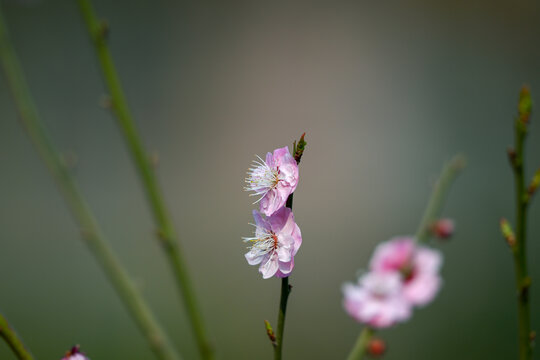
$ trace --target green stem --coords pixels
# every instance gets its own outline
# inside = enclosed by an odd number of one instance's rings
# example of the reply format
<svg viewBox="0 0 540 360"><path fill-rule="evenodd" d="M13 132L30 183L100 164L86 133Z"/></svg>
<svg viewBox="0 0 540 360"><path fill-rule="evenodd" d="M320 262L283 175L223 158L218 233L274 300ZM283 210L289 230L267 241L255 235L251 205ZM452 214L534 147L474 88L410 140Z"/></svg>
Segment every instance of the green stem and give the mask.
<svg viewBox="0 0 540 360"><path fill-rule="evenodd" d="M9 40L7 30L0 10L0 58L19 113L20 119L33 143L55 179L75 219L79 225L84 239L89 248L102 267L115 289L132 316L157 357L161 359L171 360L180 359L146 303L134 285L104 236L98 224L61 156L52 143L40 118L30 93L21 67L14 50Z"/></svg>
<svg viewBox="0 0 540 360"><path fill-rule="evenodd" d="M291 285L289 285L289 277L284 277L286 278L282 278L281 287L281 291L280 304L278 316L278 325L276 337L276 345L274 348L274 359L278 360L282 358L282 350L283 344L284 328L286 312L288 297L291 291Z"/></svg>
<svg viewBox="0 0 540 360"><path fill-rule="evenodd" d="M99 21L90 0L79 0L78 3L96 52L106 85L110 92L112 108L117 118L131 154L140 176L153 214L154 220L158 229L158 234L171 266L188 314L189 321L195 336L200 354L203 359L214 359L214 352L206 334L201 313L198 307L194 291L185 262L182 258L178 239L166 208L161 191L148 157L145 151L128 106L112 57L108 48L106 38L108 29L106 23Z"/></svg>
<svg viewBox="0 0 540 360"><path fill-rule="evenodd" d="M19 360L33 360L33 357L29 351L27 350L22 341L17 335L15 331L12 329L7 320L1 313L0 316L0 335L6 342L12 350Z"/></svg>
<svg viewBox="0 0 540 360"><path fill-rule="evenodd" d="M516 120L515 135L515 139L516 143L515 152L512 162L515 180L516 210L516 220L515 243L512 247L514 260L516 287L518 298L519 354L519 360L528 360L532 359L531 333L529 296L530 280L527 268L526 245L527 197L524 175L524 142L527 130L525 124L518 119Z"/></svg>
<svg viewBox="0 0 540 360"><path fill-rule="evenodd" d="M274 360L280 360L282 357L282 353L284 333L284 329L286 313L288 298L290 294L292 287L289 283L289 277L284 277L286 278L282 278L281 285L280 305L278 315L278 325L276 335L276 346L274 346ZM292 210L293 198L294 194L290 194L285 205Z"/></svg>
<svg viewBox="0 0 540 360"><path fill-rule="evenodd" d="M438 179L435 184L430 198L417 231L416 238L418 242L426 242L430 236L430 227L440 214L445 199L448 193L450 186L463 168L465 167L466 161L463 155L457 155L452 158L450 162L445 165Z"/></svg>
<svg viewBox="0 0 540 360"><path fill-rule="evenodd" d="M347 359L348 360L361 360L365 355L368 344L374 333L374 331L372 328L365 326L359 335L356 342Z"/></svg>

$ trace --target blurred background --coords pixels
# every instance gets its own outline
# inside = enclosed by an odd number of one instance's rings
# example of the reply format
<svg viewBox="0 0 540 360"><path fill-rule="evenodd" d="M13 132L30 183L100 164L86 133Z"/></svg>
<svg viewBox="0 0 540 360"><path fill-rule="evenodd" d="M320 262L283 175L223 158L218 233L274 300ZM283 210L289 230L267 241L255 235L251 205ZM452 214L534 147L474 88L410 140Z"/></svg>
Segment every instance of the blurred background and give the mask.
<svg viewBox="0 0 540 360"><path fill-rule="evenodd" d="M514 220L513 177L504 151L513 141L512 125L520 86L530 84L534 102L540 106L540 4L535 1L198 1L95 1L96 11L111 24L110 45L136 121L148 150L159 155L158 173L194 281L206 322L220 359L270 359L273 355L264 330L263 319L276 323L280 280L265 280L244 260L245 246L240 237L250 235L252 200L242 189L245 172L255 155L289 145L305 131L308 145L300 167L300 182L295 194L294 211L304 240L290 281L294 287L289 301L284 352L287 359L340 359L346 357L362 327L343 312L341 286L366 265L375 245L396 235L415 233L434 181L444 162L460 151L467 155L469 165L452 189L443 214L456 219L457 233L447 244L434 243L445 253L444 286L434 303L415 312L413 320L380 333L390 347L386 359L513 359L517 353L517 322L512 258L497 224L502 215ZM112 245L186 359L196 359L196 349L167 264L154 235L154 228L140 183L114 118L99 105L105 91L94 53L74 1L3 0L2 5L14 43L41 114L58 148L78 159L73 172ZM76 342L93 359L153 359L150 350L87 248L52 179L18 121L12 98L3 75L0 82L0 308L40 359L58 359ZM533 328L540 329L540 205L538 197L530 210L529 242ZM528 179L540 164L540 116L533 113L527 159ZM14 358L6 345L0 341L0 359Z"/></svg>

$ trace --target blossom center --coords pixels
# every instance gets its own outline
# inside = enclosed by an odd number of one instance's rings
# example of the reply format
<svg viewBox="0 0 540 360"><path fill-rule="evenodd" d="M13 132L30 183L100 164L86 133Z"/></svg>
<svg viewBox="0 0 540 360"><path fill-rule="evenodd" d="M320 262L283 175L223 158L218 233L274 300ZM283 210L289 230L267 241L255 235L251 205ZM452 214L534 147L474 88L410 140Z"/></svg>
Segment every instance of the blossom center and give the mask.
<svg viewBox="0 0 540 360"><path fill-rule="evenodd" d="M257 227L256 236L254 237L244 237L244 242L248 242L252 244L247 248L253 253L258 256L261 256L270 253L274 252L279 246L278 236L274 232L270 230L259 227Z"/></svg>
<svg viewBox="0 0 540 360"><path fill-rule="evenodd" d="M255 203L259 202L268 192L276 188L280 180L279 175L279 169L270 166L261 158L257 156L258 159L253 161L252 167L249 168L247 174L248 175L245 181L247 185L244 188L245 191L254 191L250 196L261 196Z"/></svg>

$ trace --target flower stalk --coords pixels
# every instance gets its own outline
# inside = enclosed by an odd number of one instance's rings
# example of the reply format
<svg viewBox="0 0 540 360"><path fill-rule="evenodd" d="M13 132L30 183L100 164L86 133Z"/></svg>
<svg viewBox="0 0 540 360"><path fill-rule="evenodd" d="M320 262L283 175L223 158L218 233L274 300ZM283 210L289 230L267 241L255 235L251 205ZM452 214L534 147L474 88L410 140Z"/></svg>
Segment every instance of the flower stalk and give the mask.
<svg viewBox="0 0 540 360"><path fill-rule="evenodd" d="M9 86L14 98L20 119L32 142L54 178L72 214L80 227L83 238L105 273L133 318L158 359L167 360L176 360L181 359L178 355L158 323L153 314L108 243L87 203L83 197L71 173L50 138L35 106L20 64L12 45L9 40L7 29L0 9L0 60L8 81Z"/></svg>
<svg viewBox="0 0 540 360"><path fill-rule="evenodd" d="M0 313L0 335L5 341L19 360L32 360L34 359L30 352L27 349L22 341L15 332L10 325L5 317Z"/></svg>
<svg viewBox="0 0 540 360"><path fill-rule="evenodd" d="M99 21L90 0L78 0L79 8L85 22L97 55L105 83L110 93L110 103L124 136L135 165L138 171L157 227L157 233L172 269L181 296L188 315L189 322L195 337L200 355L204 359L214 359L214 352L207 336L201 312L197 303L194 290L171 219L164 202L162 193L155 175L150 161L137 130L125 97L122 86L111 55L107 45L108 26L106 22Z"/></svg>
<svg viewBox="0 0 540 360"><path fill-rule="evenodd" d="M508 243L509 235L512 240L510 243L514 261L516 287L518 303L518 324L519 360L532 360L532 337L530 318L530 312L529 291L531 283L531 279L528 274L526 249L527 211L530 200L540 182L540 176L537 170L529 187L525 187L525 171L524 166L525 162L524 145L529 123L532 105L529 89L524 86L520 93L517 116L514 123L515 139L515 148L508 151L509 158L514 175L515 183L516 209L516 216L515 233L509 233L510 225L502 226L502 232Z"/></svg>
<svg viewBox="0 0 540 360"><path fill-rule="evenodd" d="M282 278L281 287L280 304L278 314L278 323L274 351L274 360L280 360L282 357L282 353L284 334L284 330L288 298L292 289L292 285L289 284L289 276ZM298 142L294 141L292 154L297 164L299 164L307 143L304 139L305 133L303 133ZM292 210L293 200L293 194L290 194L287 199L286 203L286 207Z"/></svg>
<svg viewBox="0 0 540 360"><path fill-rule="evenodd" d="M432 193L416 233L416 238L419 243L428 241L430 237L432 224L437 220L451 185L466 165L466 160L463 154L458 154L451 159L444 167L438 179L435 183Z"/></svg>
<svg viewBox="0 0 540 360"><path fill-rule="evenodd" d="M347 360L359 360L363 359L364 355L366 354L369 343L375 332L375 330L368 326L365 326L358 337L356 342L353 348L347 358Z"/></svg>

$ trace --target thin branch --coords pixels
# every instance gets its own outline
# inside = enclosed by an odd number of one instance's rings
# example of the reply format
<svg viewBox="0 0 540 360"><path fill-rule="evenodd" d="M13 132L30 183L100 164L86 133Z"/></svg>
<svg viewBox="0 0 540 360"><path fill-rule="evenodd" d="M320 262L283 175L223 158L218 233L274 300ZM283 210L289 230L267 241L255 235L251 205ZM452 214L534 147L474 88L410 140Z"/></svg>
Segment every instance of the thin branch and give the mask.
<svg viewBox="0 0 540 360"><path fill-rule="evenodd" d="M122 86L106 41L108 27L106 23L99 21L90 0L78 0L80 10L84 19L98 58L104 80L109 91L112 108L116 116L141 179L157 228L157 233L165 251L176 280L177 285L187 311L190 324L195 336L200 354L203 359L214 359L214 353L207 336L201 313L196 300L195 293L181 250L178 239L168 212L165 205L162 194L149 159L138 133L125 97Z"/></svg>
<svg viewBox="0 0 540 360"><path fill-rule="evenodd" d="M134 285L104 236L98 224L67 167L51 141L41 120L29 91L21 66L14 50L9 40L7 30L0 9L0 58L19 113L20 119L37 150L55 179L75 219L79 225L84 239L89 248L103 269L157 357L166 360L176 360L180 358L165 335L148 306Z"/></svg>
<svg viewBox="0 0 540 360"><path fill-rule="evenodd" d="M515 121L515 149L509 151L511 164L514 174L515 181L516 213L515 240L511 247L514 259L515 277L518 302L519 360L532 360L532 348L530 310L529 291L531 283L531 279L528 275L526 249L527 211L530 198L536 188L533 177L533 184L528 190L525 185L524 167L525 161L524 144L527 133L531 110L531 100L529 90L525 87L521 90L518 108L518 115Z"/></svg>
<svg viewBox="0 0 540 360"><path fill-rule="evenodd" d="M363 359L363 358L366 353L369 342L375 332L371 327L365 326L359 335L356 342L347 359L348 360L359 360Z"/></svg>
<svg viewBox="0 0 540 360"><path fill-rule="evenodd" d="M457 176L466 165L466 161L463 155L460 154L453 157L444 167L438 179L435 184L427 206L417 231L416 236L417 241L421 243L427 241L430 236L430 227L439 215L451 185Z"/></svg>
<svg viewBox="0 0 540 360"><path fill-rule="evenodd" d="M0 313L0 335L6 342L12 350L19 360L32 360L34 359L30 352L26 348L22 341L15 332L10 325L5 317Z"/></svg>

